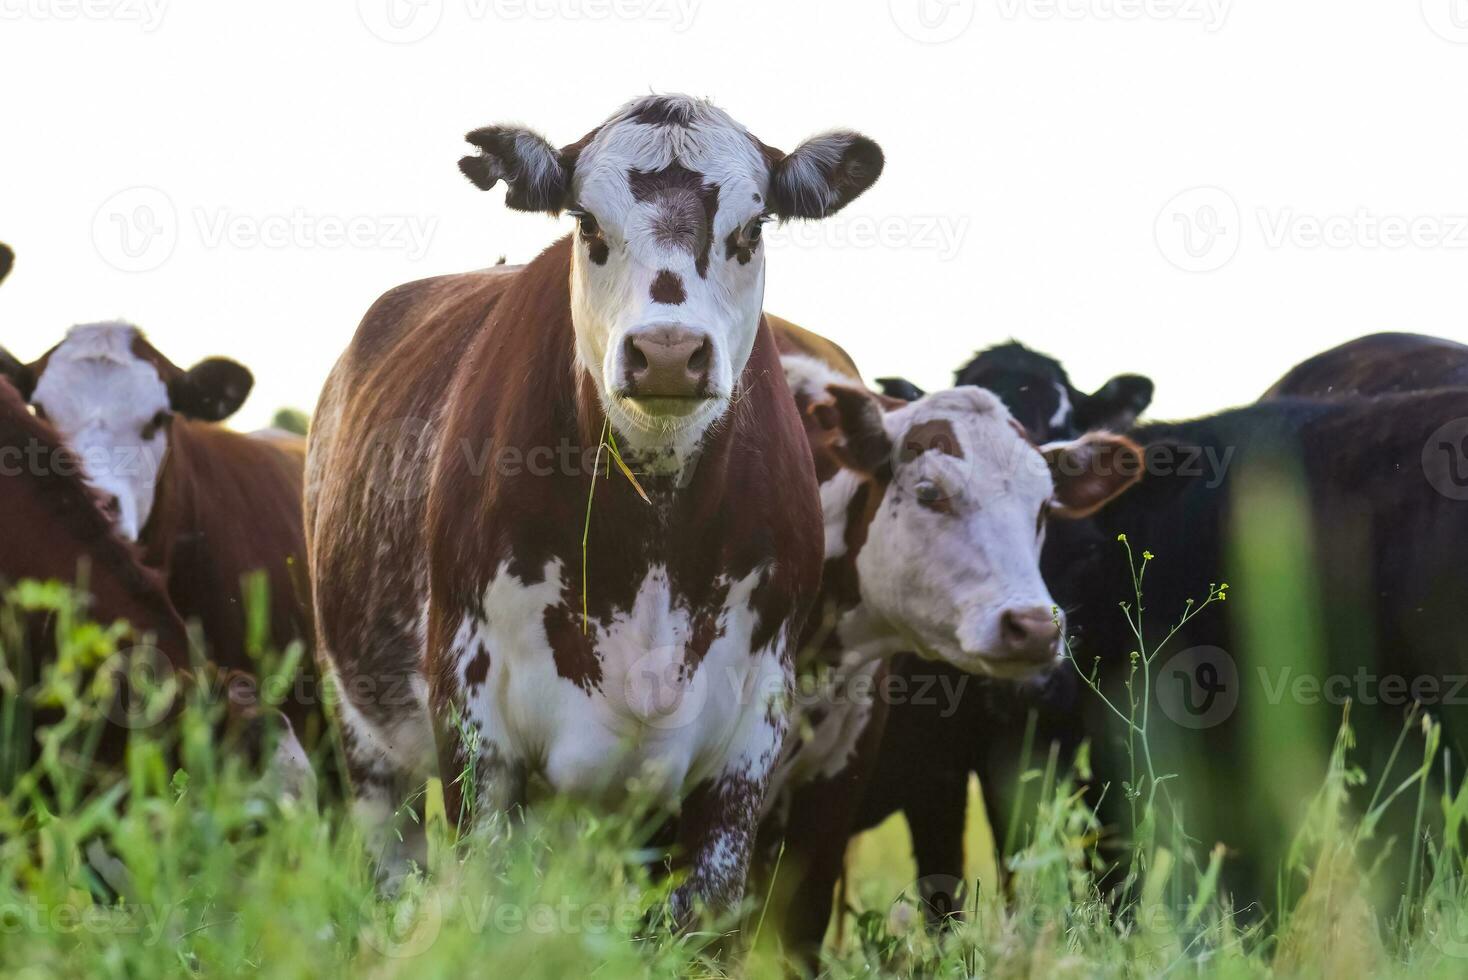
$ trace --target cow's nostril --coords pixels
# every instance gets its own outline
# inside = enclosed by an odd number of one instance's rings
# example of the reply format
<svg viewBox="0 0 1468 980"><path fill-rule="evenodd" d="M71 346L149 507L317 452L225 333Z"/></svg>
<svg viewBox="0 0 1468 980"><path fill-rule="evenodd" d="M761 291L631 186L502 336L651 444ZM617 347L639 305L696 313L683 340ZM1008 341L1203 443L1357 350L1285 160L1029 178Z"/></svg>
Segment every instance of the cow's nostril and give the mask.
<svg viewBox="0 0 1468 980"><path fill-rule="evenodd" d="M699 374L708 372L712 348L709 340L705 339L688 360L688 371Z"/></svg>
<svg viewBox="0 0 1468 980"><path fill-rule="evenodd" d="M631 373L636 374L644 371L650 366L646 355L638 345L634 338L628 338L625 344L625 349L624 353L627 370Z"/></svg>
<svg viewBox="0 0 1468 980"><path fill-rule="evenodd" d="M114 519L120 516L121 509L120 502L120 498L116 495L107 495L102 502L104 513Z"/></svg>

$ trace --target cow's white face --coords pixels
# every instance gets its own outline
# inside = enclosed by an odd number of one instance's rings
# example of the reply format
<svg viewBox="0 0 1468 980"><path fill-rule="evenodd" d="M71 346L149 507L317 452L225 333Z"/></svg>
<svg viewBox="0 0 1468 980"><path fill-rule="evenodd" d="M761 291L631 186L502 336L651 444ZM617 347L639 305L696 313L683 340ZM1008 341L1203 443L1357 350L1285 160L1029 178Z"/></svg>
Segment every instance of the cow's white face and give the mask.
<svg viewBox="0 0 1468 980"><path fill-rule="evenodd" d="M152 512L175 413L214 422L236 411L253 384L248 371L233 362L210 358L188 371L179 369L148 344L136 327L121 322L73 326L63 341L33 365L21 365L0 350L0 363L6 364L6 373L79 458L85 480L96 491L122 536L137 541Z"/></svg>
<svg viewBox="0 0 1468 980"><path fill-rule="evenodd" d="M813 138L788 155L767 147L725 113L704 101L681 96L653 96L630 103L581 141L558 151L527 130L497 127L474 131L467 139L482 152L459 162L463 171L481 189L505 179L511 208L569 213L576 219L570 287L578 360L595 381L603 408L633 449L664 451L680 462L729 405L754 343L764 294L763 223L774 218L818 218L835 212L870 186L881 172L882 156L875 143L855 133L839 132Z"/></svg>
<svg viewBox="0 0 1468 980"><path fill-rule="evenodd" d="M1125 439L1096 433L1076 442L1034 448L999 400L983 389L961 388L930 395L887 413L869 393L837 389L839 417L855 462L889 483L857 561L863 602L873 617L925 654L971 672L1019 678L1050 666L1061 653L1062 622L1040 574L1040 553L1047 519L1089 515L1136 480L1140 471L1140 451Z"/></svg>

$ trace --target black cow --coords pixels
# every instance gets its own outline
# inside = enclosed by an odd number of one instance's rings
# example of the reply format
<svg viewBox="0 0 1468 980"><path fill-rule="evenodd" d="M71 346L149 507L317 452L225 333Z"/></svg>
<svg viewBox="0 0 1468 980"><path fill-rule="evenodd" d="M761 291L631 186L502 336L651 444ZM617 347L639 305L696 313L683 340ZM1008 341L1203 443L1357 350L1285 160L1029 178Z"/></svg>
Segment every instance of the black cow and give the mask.
<svg viewBox="0 0 1468 980"><path fill-rule="evenodd" d="M1261 401L1286 397L1341 397L1370 396L1468 385L1468 346L1447 339L1408 333L1377 333L1353 340L1311 357L1292 368L1263 395Z"/></svg>
<svg viewBox="0 0 1468 980"><path fill-rule="evenodd" d="M1111 379L1089 396L1074 387L1060 362L1013 341L983 350L955 373L955 384L983 387L995 392L1036 442L1073 438L1086 431L1101 430L1126 431L1150 403L1155 389L1151 380L1136 374L1122 374Z"/></svg>

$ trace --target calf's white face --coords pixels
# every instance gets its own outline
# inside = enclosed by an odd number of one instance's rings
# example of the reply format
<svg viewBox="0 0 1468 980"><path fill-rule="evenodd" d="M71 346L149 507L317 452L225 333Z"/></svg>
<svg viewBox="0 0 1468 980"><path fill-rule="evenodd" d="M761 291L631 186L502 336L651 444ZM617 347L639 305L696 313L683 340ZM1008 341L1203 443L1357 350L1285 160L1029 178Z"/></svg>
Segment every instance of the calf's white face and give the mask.
<svg viewBox="0 0 1468 980"><path fill-rule="evenodd" d="M177 367L150 346L135 327L123 322L73 326L63 341L33 365L23 365L0 349L0 368L79 457L86 482L95 489L123 537L136 541L151 516L175 413L215 422L235 412L249 391L253 380L243 366L221 359L208 359L187 372Z"/></svg>
<svg viewBox="0 0 1468 980"><path fill-rule="evenodd" d="M876 620L911 643L923 655L948 662L970 672L1022 678L1050 666L1060 655L1063 624L1039 572L1046 520L1089 515L1132 484L1140 475L1140 450L1126 439L1102 433L1041 448L1033 447L998 398L983 389L963 388L933 394L887 413L869 392L834 387L832 420L846 434L843 454L850 465L886 480L886 490L857 561L863 603Z"/></svg>
<svg viewBox="0 0 1468 980"><path fill-rule="evenodd" d="M466 137L481 153L459 161L462 171L483 190L504 179L509 186L506 201L512 208L571 214L576 219L570 287L578 360L594 379L605 411L634 449L668 449L681 458L727 408L754 344L764 293L763 223L774 218L819 218L834 213L869 187L882 171L882 154L874 142L853 132L835 132L813 138L788 155L764 145L727 114L703 100L669 94L630 102L581 141L558 150L529 130L498 126L474 131Z"/></svg>

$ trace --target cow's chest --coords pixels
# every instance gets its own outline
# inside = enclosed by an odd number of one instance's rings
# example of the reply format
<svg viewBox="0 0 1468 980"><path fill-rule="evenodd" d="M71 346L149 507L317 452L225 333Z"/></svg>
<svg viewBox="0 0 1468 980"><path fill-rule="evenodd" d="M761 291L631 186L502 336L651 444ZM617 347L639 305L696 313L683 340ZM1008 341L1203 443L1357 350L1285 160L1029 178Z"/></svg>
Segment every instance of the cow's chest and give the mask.
<svg viewBox="0 0 1468 980"><path fill-rule="evenodd" d="M502 566L484 593L481 609L464 618L454 644L468 722L484 742L509 761L541 775L556 792L596 799L619 798L633 785L657 799L674 800L742 754L772 752L778 741L789 674L785 630L761 649L751 649L757 621L752 599L765 574L759 569L742 578L721 580L702 603L691 603L674 588L664 567L649 566L631 602L602 616L582 619L579 582L566 583L564 563L552 558L539 582L527 583Z"/></svg>

